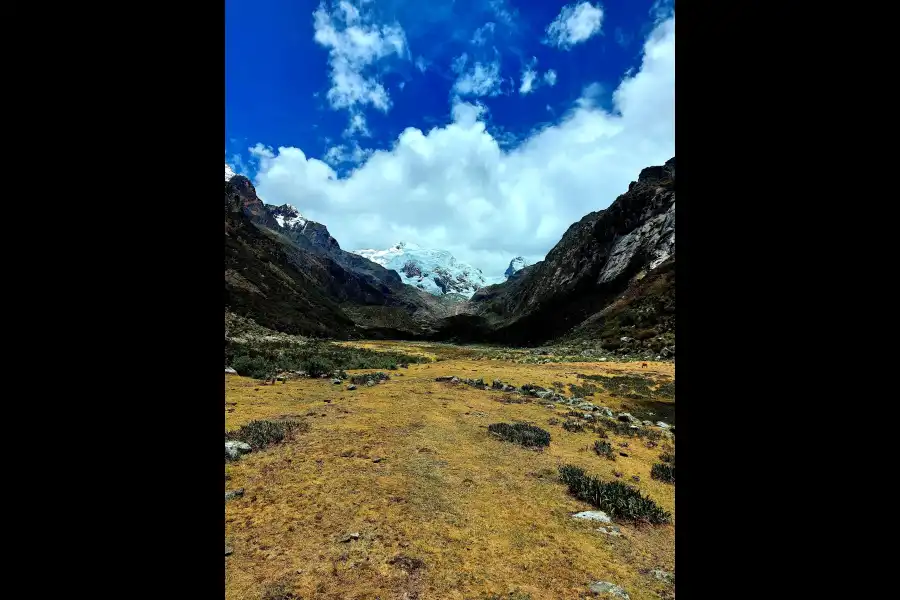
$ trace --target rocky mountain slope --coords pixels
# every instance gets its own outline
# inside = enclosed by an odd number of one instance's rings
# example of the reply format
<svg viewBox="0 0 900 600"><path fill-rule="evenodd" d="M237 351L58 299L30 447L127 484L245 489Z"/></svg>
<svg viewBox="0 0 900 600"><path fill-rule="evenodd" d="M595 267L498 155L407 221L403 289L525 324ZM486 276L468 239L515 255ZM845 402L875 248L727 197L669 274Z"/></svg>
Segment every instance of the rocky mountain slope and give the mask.
<svg viewBox="0 0 900 600"><path fill-rule="evenodd" d="M512 259L509 264L508 268L505 270L504 275L507 279L520 271L525 267L529 265L525 258L519 256Z"/></svg>
<svg viewBox="0 0 900 600"><path fill-rule="evenodd" d="M543 261L523 268L502 284L489 286L474 294L465 313L445 319L438 337L445 339L490 341L519 345L532 345L563 337L570 339L592 338L612 350L674 353L675 157L663 165L644 169L635 182L606 209L590 213L571 226Z"/></svg>
<svg viewBox="0 0 900 600"><path fill-rule="evenodd" d="M355 254L343 251L324 225L306 219L292 207L267 205L259 198L251 182L246 177L234 175L225 181L225 301L227 309L278 331L335 338L370 337L424 337L433 333L436 320L453 312L449 304L422 291L403 284L396 273Z"/></svg>
<svg viewBox="0 0 900 600"><path fill-rule="evenodd" d="M472 297L477 290L488 284L481 270L468 264L457 261L455 257L445 250L425 249L410 243L401 242L385 250L360 249L355 251L356 254L379 264L398 273L402 282L437 296L448 294L456 294L467 299Z"/></svg>

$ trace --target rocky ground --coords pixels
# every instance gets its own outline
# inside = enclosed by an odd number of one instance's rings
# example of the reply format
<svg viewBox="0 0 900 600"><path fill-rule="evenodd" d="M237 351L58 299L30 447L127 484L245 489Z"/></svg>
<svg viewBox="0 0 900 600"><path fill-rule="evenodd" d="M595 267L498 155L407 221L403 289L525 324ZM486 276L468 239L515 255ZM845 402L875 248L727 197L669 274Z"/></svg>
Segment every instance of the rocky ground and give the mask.
<svg viewBox="0 0 900 600"><path fill-rule="evenodd" d="M226 442L226 594L227 598L420 599L487 599L674 598L674 484L661 475L670 455L674 481L674 363L661 361L626 362L619 356L585 356L583 347L520 349L413 342L344 342L372 350L400 352L433 360L368 377L375 369L352 371L322 378L288 377L273 384L226 373L225 419L232 439L252 421L295 422L282 441L268 429L254 434L281 441L257 448L234 439ZM573 497L558 476L561 465L574 465L605 482L624 482L672 515L666 525L637 524ZM550 432L549 445L532 448L512 443L487 430L494 423L527 423Z"/></svg>

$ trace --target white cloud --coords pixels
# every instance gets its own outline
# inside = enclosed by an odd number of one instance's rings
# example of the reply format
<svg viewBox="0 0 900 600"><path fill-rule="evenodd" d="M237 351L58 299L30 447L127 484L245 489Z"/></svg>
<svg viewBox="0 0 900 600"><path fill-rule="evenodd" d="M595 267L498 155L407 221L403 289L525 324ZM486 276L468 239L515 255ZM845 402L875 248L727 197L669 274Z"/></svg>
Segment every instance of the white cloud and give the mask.
<svg viewBox="0 0 900 600"><path fill-rule="evenodd" d="M371 135L367 127L366 119L363 114L356 112L351 114L348 128L344 131L344 136L347 137L352 136L355 132L367 137Z"/></svg>
<svg viewBox="0 0 900 600"><path fill-rule="evenodd" d="M405 57L406 41L404 31L398 24L382 25L373 23L371 15L346 1L342 0L336 5L333 1L330 12L323 1L314 13L314 38L317 43L329 49L329 54L331 86L326 97L334 109L353 109L370 105L384 112L388 111L391 103L388 93L375 74L369 72L372 64L391 55Z"/></svg>
<svg viewBox="0 0 900 600"><path fill-rule="evenodd" d="M454 60L453 67L454 71L461 74L453 86L453 91L460 96L497 96L500 92L500 65L499 61L486 64L477 61L468 71L464 71L466 63L466 55L464 54Z"/></svg>
<svg viewBox="0 0 900 600"><path fill-rule="evenodd" d="M477 46L482 46L487 43L489 35L493 34L495 27L495 22L488 22L476 30L471 41L471 43Z"/></svg>
<svg viewBox="0 0 900 600"><path fill-rule="evenodd" d="M533 87L532 87L537 75L535 71L531 69L527 66L523 72L522 78L522 82L519 90L520 94L524 95L529 93L532 91Z"/></svg>
<svg viewBox="0 0 900 600"><path fill-rule="evenodd" d="M569 49L575 45L583 42L600 32L604 13L599 3L595 6L584 0L578 5L572 4L565 6L557 17L547 28L547 43L563 49Z"/></svg>
<svg viewBox="0 0 900 600"><path fill-rule="evenodd" d="M646 166L661 164L674 155L675 17L660 23L644 43L643 62L635 74L622 80L611 96L613 108L611 112L587 101L568 110L558 119L508 151L487 131L485 108L458 100L452 108L452 122L425 132L411 127L402 132L391 149L376 151L347 176L341 177L324 161L306 156L299 148L283 147L276 152L259 145L250 152L260 163L255 182L261 196L272 204L291 203L312 219L325 223L343 248L386 248L400 240L451 251L457 258L481 268L490 277L500 276L512 257L522 255L531 261L540 260L558 241L568 226L590 212L607 207ZM333 160L341 153L329 151Z"/></svg>
<svg viewBox="0 0 900 600"><path fill-rule="evenodd" d="M524 66L522 74L522 82L518 92L523 95L530 93L534 88L534 83L537 77L537 73L534 67L536 66L537 60L534 56L531 61Z"/></svg>
<svg viewBox="0 0 900 600"><path fill-rule="evenodd" d="M425 72L427 68L427 63L424 57L420 56L416 59L415 64L415 65L419 70L421 72Z"/></svg>
<svg viewBox="0 0 900 600"><path fill-rule="evenodd" d="M345 145L333 146L328 149L324 157L324 161L333 167L348 163L356 165L360 164L366 160L373 152L373 150L361 148L357 142L351 146Z"/></svg>
<svg viewBox="0 0 900 600"><path fill-rule="evenodd" d="M546 83L552 87L556 84L557 78L557 73L552 69L548 69L544 74L544 79Z"/></svg>

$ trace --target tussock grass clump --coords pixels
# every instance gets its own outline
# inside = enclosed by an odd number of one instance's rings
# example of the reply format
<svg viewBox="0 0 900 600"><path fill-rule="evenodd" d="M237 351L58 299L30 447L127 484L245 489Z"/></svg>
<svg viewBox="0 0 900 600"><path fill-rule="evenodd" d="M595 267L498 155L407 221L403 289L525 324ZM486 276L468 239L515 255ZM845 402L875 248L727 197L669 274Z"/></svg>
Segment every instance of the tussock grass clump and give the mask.
<svg viewBox="0 0 900 600"><path fill-rule="evenodd" d="M664 463L672 464L674 467L675 463L675 456L674 451L669 452L669 451L662 453L659 458Z"/></svg>
<svg viewBox="0 0 900 600"><path fill-rule="evenodd" d="M283 441L290 438L295 433L308 430L309 426L305 421L291 420L255 420L242 426L237 430L225 433L225 441L239 441L249 444L253 450L258 450Z"/></svg>
<svg viewBox="0 0 900 600"><path fill-rule="evenodd" d="M577 498L593 505L613 517L638 523L665 524L671 522L671 514L664 510L648 497L644 496L636 489L619 481L605 482L596 477L587 475L582 468L571 465L565 465L559 468L560 480L568 486L569 492Z"/></svg>
<svg viewBox="0 0 900 600"><path fill-rule="evenodd" d="M538 427L521 423L507 424L509 423L496 423L489 425L488 430L491 434L495 435L507 441L514 442L526 447L534 447L549 446L551 438L550 433Z"/></svg>
<svg viewBox="0 0 900 600"><path fill-rule="evenodd" d="M613 449L610 443L602 440L597 440L594 444L593 448L597 455L604 457L610 460L615 460L615 456L613 452Z"/></svg>
<svg viewBox="0 0 900 600"><path fill-rule="evenodd" d="M576 433L585 431L585 426L583 422L571 419L567 419L561 426L567 431Z"/></svg>
<svg viewBox="0 0 900 600"><path fill-rule="evenodd" d="M668 483L675 483L675 464L655 463L651 469L651 478Z"/></svg>

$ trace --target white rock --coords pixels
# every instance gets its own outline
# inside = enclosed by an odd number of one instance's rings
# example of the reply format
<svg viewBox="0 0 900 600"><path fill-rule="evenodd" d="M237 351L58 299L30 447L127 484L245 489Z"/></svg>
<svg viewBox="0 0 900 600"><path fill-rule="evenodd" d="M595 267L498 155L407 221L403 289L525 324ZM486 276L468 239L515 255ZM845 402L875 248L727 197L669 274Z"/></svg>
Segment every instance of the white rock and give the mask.
<svg viewBox="0 0 900 600"><path fill-rule="evenodd" d="M225 452L232 460L236 460L243 454L249 453L252 450L250 445L240 441L225 441Z"/></svg>
<svg viewBox="0 0 900 600"><path fill-rule="evenodd" d="M614 584L607 582L595 582L590 585L590 591L597 595L604 594L624 600L630 600L630 597L624 589Z"/></svg>
<svg viewBox="0 0 900 600"><path fill-rule="evenodd" d="M225 367L225 373L228 374L237 374L236 370L230 367Z"/></svg>
<svg viewBox="0 0 900 600"><path fill-rule="evenodd" d="M584 511L572 515L573 518L580 519L602 522L603 523L612 523L611 519L605 512L601 511Z"/></svg>
<svg viewBox="0 0 900 600"><path fill-rule="evenodd" d="M658 421L656 422L656 426L657 426L664 429L668 429L670 426L666 423L662 421Z"/></svg>

